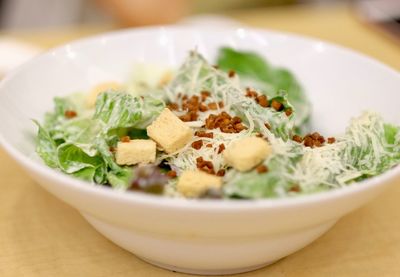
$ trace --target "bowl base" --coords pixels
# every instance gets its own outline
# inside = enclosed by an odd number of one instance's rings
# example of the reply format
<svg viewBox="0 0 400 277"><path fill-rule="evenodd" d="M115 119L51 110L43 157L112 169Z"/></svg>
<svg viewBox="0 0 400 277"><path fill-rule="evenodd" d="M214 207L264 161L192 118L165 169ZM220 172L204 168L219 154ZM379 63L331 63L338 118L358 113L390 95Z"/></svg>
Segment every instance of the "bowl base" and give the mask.
<svg viewBox="0 0 400 277"><path fill-rule="evenodd" d="M175 272L185 273L189 274L198 275L227 275L243 273L253 271L267 266L272 264L276 262L277 260L257 265L246 267L230 269L212 270L202 270L186 268L178 267L171 265L165 264L148 259L143 257L137 256L137 257L146 262L155 266Z"/></svg>

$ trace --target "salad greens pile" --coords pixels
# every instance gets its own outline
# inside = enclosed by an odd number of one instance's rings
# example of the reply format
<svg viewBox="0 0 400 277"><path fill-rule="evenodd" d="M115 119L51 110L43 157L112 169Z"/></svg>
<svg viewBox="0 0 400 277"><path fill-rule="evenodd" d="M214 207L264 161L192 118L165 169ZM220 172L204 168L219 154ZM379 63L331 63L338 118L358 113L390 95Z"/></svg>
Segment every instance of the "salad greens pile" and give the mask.
<svg viewBox="0 0 400 277"><path fill-rule="evenodd" d="M135 91L132 84L118 89L108 89L98 94L95 107L88 107L86 99L88 94L80 93L54 99L54 110L46 114L43 123L35 122L38 127L36 152L48 166L91 183L111 186L117 189L133 189L173 196L183 197L176 188L181 174L186 171L198 170L199 159L209 161L213 168L208 173L215 174L222 179L223 186L212 195L224 198L273 198L318 192L340 187L381 174L400 163L400 127L385 123L377 113L366 112L352 119L344 134L330 139L329 143L317 133L304 136L300 131L309 129L308 122L311 109L309 101L300 84L289 70L272 66L256 53L239 51L226 47L220 49L217 59L218 68L210 64L198 53L192 51L182 65L166 84L160 85L156 82ZM202 137L200 147L193 146L200 138L195 136L177 152L167 153L158 148L155 163L146 166L117 164L115 155L121 138L136 139L150 139L145 129L156 120L167 106L196 133L205 132L213 135ZM246 171L237 170L225 160L220 145L228 147L234 142L252 136L262 137L271 148L271 152L258 166ZM240 120L241 128L231 132L207 127L210 118L217 114L224 114ZM201 105L209 107L218 103L217 107L196 111L195 116L187 110L187 99L199 99L206 94L208 98L204 98ZM315 138L315 144L308 144L307 139ZM209 190L198 197L207 197ZM188 120L183 120L188 115L194 116Z"/></svg>

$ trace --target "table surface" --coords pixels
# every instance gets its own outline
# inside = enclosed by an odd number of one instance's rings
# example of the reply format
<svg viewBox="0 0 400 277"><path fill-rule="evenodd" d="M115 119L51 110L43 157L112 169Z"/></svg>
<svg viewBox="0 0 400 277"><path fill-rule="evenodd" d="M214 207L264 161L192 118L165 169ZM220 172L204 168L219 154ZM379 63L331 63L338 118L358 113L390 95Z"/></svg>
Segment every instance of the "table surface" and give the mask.
<svg viewBox="0 0 400 277"><path fill-rule="evenodd" d="M48 193L28 177L17 164L0 149L0 174L2 189L0 196L0 276L183 276L150 265L140 260L130 253L116 246L94 230L75 210ZM310 245L270 266L241 276L400 276L400 209L398 204L400 199L400 183L362 208L344 217L327 233ZM358 20L350 6L339 5L328 7L293 7L239 11L228 14L248 25L298 33L316 37L352 48L369 55L395 68L400 71L400 46L383 34L375 30ZM74 29L56 30L30 34L22 33L7 34L44 47L51 47L87 35L109 30L109 25Z"/></svg>

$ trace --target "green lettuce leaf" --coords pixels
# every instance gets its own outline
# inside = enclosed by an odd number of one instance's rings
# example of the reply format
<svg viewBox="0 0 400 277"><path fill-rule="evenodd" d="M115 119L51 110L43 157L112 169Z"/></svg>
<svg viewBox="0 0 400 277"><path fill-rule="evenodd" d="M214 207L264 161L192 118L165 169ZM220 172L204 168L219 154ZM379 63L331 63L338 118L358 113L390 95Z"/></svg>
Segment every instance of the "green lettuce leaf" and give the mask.
<svg viewBox="0 0 400 277"><path fill-rule="evenodd" d="M92 157L88 155L80 148L75 145L66 143L59 146L57 150L58 157L60 169L66 173L73 173L85 168L91 167L96 168L100 166L104 166L104 160L100 156L96 156Z"/></svg>
<svg viewBox="0 0 400 277"><path fill-rule="evenodd" d="M344 138L347 144L344 155L344 160L353 167L360 171L364 177L374 176L382 173L400 162L400 157L399 128L384 122L381 116L375 113L369 112L365 112L359 117L352 119L350 126L346 129L345 138Z"/></svg>
<svg viewBox="0 0 400 277"><path fill-rule="evenodd" d="M115 172L111 171L107 173L107 179L113 188L120 189L124 189L124 190L129 188L131 184L131 180L133 179L133 172L132 168L126 167L124 168L123 168L117 172Z"/></svg>
<svg viewBox="0 0 400 277"><path fill-rule="evenodd" d="M94 119L100 119L104 124L104 131L106 132L113 129L120 128L134 128L145 129L162 111L165 107L163 100L147 97L142 99L141 97L135 97L127 93L105 92L99 95L96 102L96 108L94 116Z"/></svg>
<svg viewBox="0 0 400 277"><path fill-rule="evenodd" d="M56 168L58 167L58 161L56 153L57 153L57 146L55 142L51 137L47 130L43 127L36 121L33 122L38 126L38 131L36 147L36 151L38 154L49 167Z"/></svg>

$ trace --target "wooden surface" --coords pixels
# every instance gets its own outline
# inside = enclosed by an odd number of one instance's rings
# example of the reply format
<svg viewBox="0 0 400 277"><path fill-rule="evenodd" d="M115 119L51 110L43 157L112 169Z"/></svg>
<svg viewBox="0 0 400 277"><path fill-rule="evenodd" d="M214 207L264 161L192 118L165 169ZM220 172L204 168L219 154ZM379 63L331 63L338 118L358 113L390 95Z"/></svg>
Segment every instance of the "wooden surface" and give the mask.
<svg viewBox="0 0 400 277"><path fill-rule="evenodd" d="M160 269L144 262L113 244L99 234L81 217L77 211L63 203L42 189L33 181L0 149L0 174L2 190L0 194L0 276L186 276ZM340 220L332 229L308 247L268 267L240 276L400 276L400 181L397 187L393 187L367 205ZM357 20L351 10L346 5L327 8L278 8L270 10L240 11L230 14L235 18L249 25L299 33L317 37L353 48L370 55L400 70L400 47L382 34L371 29ZM110 29L110 27L104 27L72 29L31 34L12 34L20 39L46 47L54 46L72 39Z"/></svg>

